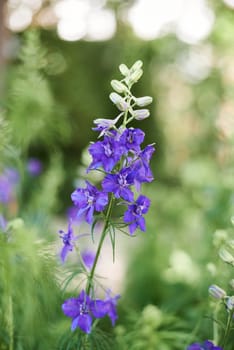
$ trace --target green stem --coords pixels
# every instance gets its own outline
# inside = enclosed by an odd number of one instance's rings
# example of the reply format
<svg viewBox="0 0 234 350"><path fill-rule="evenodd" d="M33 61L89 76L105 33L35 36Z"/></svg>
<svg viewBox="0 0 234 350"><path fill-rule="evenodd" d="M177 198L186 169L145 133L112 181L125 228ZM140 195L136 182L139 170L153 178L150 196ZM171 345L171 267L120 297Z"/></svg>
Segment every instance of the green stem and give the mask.
<svg viewBox="0 0 234 350"><path fill-rule="evenodd" d="M106 232L109 225L109 220L111 215L113 204L114 199L112 193L111 196L107 210L107 211L105 219L105 223L102 231L100 240L98 246L94 262L88 279L88 283L86 289L86 293L89 294L92 286L92 282L94 277L96 267L100 254L103 243L106 236Z"/></svg>
<svg viewBox="0 0 234 350"><path fill-rule="evenodd" d="M227 342L228 338L231 328L232 321L234 312L234 310L231 310L229 314L227 324L224 335L223 340L221 345L223 349L224 350L224 348Z"/></svg>
<svg viewBox="0 0 234 350"><path fill-rule="evenodd" d="M213 327L213 339L215 344L218 344L219 336L219 326L217 322L216 321L218 318L219 311L220 309L220 305L222 304L218 303L217 304L214 310L214 314Z"/></svg>
<svg viewBox="0 0 234 350"><path fill-rule="evenodd" d="M13 350L14 335L13 322L13 310L12 299L11 295L9 295L8 304L8 313L9 311L8 317L9 315L8 322L9 337L10 341L9 346L9 350Z"/></svg>

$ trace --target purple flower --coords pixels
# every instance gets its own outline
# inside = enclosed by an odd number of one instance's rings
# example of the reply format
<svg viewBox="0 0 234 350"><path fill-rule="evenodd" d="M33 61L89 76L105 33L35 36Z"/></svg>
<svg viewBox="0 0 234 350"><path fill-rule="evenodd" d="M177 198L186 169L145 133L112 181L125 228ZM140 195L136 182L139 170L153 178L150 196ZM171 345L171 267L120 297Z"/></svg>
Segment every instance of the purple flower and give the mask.
<svg viewBox="0 0 234 350"><path fill-rule="evenodd" d="M15 196L16 185L18 184L19 180L19 175L18 171L12 168L6 168L2 174L0 176L0 202L6 204L13 200Z"/></svg>
<svg viewBox="0 0 234 350"><path fill-rule="evenodd" d="M95 259L95 255L96 256L94 252L89 250L84 250L86 251L82 252L81 256L84 263L86 267L90 270L91 270Z"/></svg>
<svg viewBox="0 0 234 350"><path fill-rule="evenodd" d="M136 186L139 191L140 187L141 183L153 181L153 177L152 172L149 165L150 160L155 149L152 145L148 145L145 149L140 152L137 157L138 157L132 166L134 171L136 172L135 181Z"/></svg>
<svg viewBox="0 0 234 350"><path fill-rule="evenodd" d="M121 137L121 141L125 147L126 147L127 151L140 152L140 145L143 141L145 136L144 132L140 129L129 128L124 131Z"/></svg>
<svg viewBox="0 0 234 350"><path fill-rule="evenodd" d="M124 149L121 143L121 142L116 139L116 132L112 131L112 136L105 136L104 140L92 144L89 148L89 152L93 159L88 169L88 170L95 169L102 167L107 172L111 171L119 160L120 160L124 152Z"/></svg>
<svg viewBox="0 0 234 350"><path fill-rule="evenodd" d="M79 328L86 333L90 333L92 325L92 318L102 318L107 315L111 318L113 325L117 317L115 308L116 306L117 300L119 296L113 298L109 298L103 301L98 299L96 300L92 300L89 295L88 296L83 289L80 294L77 298L71 298L65 301L62 306L62 309L65 315L72 318L72 322L71 329L73 331L77 328Z"/></svg>
<svg viewBox="0 0 234 350"><path fill-rule="evenodd" d="M71 221L69 221L68 226L68 230L69 231L65 232L62 230L59 231L60 237L63 241L63 248L61 249L60 256L62 262L64 263L67 257L67 254L74 249L74 241L78 238L74 236L73 231L71 224Z"/></svg>
<svg viewBox="0 0 234 350"><path fill-rule="evenodd" d="M132 202L134 197L134 196L133 192L129 188L134 182L135 175L133 171L129 167L127 168L123 168L119 173L115 174L109 174L103 179L102 184L103 190L107 192L113 192L116 198L120 198L120 197L126 200L127 201Z"/></svg>
<svg viewBox="0 0 234 350"><path fill-rule="evenodd" d="M143 216L142 215L147 213L150 205L150 200L146 197L142 195L140 195L134 204L129 205L127 210L124 215L124 222L128 224L129 224L129 228L130 234L133 234L137 228L138 227L143 231L145 231L145 220Z"/></svg>
<svg viewBox="0 0 234 350"><path fill-rule="evenodd" d="M84 290L82 290L80 294L77 298L71 298L66 300L62 305L62 309L65 315L71 318L72 318L71 330L73 331L77 328L80 328L83 332L87 333L91 333L92 320L90 306L91 301L90 297L86 294Z"/></svg>
<svg viewBox="0 0 234 350"><path fill-rule="evenodd" d="M0 215L0 228L4 233L6 230L7 226L7 222L3 215L1 213Z"/></svg>
<svg viewBox="0 0 234 350"><path fill-rule="evenodd" d="M118 318L116 308L118 299L120 298L120 295L117 295L113 297L110 296L110 292L108 292L105 300L98 300L100 299L94 300L91 304L91 309L94 316L94 317L99 318L103 317L107 315L111 320L113 326L114 326L117 318Z"/></svg>
<svg viewBox="0 0 234 350"><path fill-rule="evenodd" d="M28 160L27 167L28 173L33 176L37 176L41 174L42 170L42 165L41 161L36 158L31 158Z"/></svg>
<svg viewBox="0 0 234 350"><path fill-rule="evenodd" d="M112 324L112 326L114 326L117 318L118 318L116 308L118 299L120 298L120 295L119 295L112 297L110 295L106 298L105 302L105 306L106 314L110 317Z"/></svg>
<svg viewBox="0 0 234 350"><path fill-rule="evenodd" d="M190 344L192 345L188 346L187 350L222 350L222 348L218 346L215 346L211 341L207 340L202 343L203 344L198 343Z"/></svg>
<svg viewBox="0 0 234 350"><path fill-rule="evenodd" d="M73 202L76 207L78 208L77 217L83 216L84 215L87 223L92 224L93 219L94 211L100 212L104 210L105 207L108 203L108 194L98 190L95 186L91 185L87 180L86 183L87 187L83 189L79 189L79 188L74 191L71 196Z"/></svg>

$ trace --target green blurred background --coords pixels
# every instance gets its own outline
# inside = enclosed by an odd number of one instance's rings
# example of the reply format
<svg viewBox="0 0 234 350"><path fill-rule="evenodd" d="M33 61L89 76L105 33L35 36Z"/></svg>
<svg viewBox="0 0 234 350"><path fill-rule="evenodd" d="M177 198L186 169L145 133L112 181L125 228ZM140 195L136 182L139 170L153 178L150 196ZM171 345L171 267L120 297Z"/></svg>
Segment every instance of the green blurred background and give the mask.
<svg viewBox="0 0 234 350"><path fill-rule="evenodd" d="M156 343L160 350L180 349L190 337L178 338L179 330L172 328L184 322L181 327L188 333L200 334L198 339L211 338L212 322L203 316L210 313L207 291L209 284L219 281L227 282L232 270L225 270L218 260L218 246L229 237L234 204L233 184L234 163L234 0L213 1L197 0L146 0L142 1L100 0L55 0L51 1L35 0L10 0L0 2L0 67L1 71L0 94L1 161L3 166L10 165L19 169L29 157L37 157L43 162L44 173L36 187L28 186L26 179L18 208L10 213L19 215L32 225L51 226L49 234L40 232L39 236L53 241L54 232L71 204L70 195L76 183L82 178L87 161L87 147L90 141L95 141L97 135L92 130L93 120L97 118L114 118L118 114L108 97L111 91L110 80L120 78L118 67L122 62L129 66L139 59L143 61L144 74L133 92L136 96L151 95L153 99L150 118L137 125L146 132L145 144L156 143L156 152L152 160L155 181L144 188L145 193L151 198L152 204L147 220L147 232L138 234L130 254L131 242L121 242L128 255L126 273L121 279L121 286L117 287L123 294L120 314L123 327L118 329L117 340L134 331L134 318L143 319L149 310L143 309L151 304L161 308L165 316L165 328L171 332L171 338L164 334L163 322L149 330L137 340L137 348L126 336L126 343L119 345L120 349L155 349ZM126 315L132 310L142 313L128 320Z"/></svg>

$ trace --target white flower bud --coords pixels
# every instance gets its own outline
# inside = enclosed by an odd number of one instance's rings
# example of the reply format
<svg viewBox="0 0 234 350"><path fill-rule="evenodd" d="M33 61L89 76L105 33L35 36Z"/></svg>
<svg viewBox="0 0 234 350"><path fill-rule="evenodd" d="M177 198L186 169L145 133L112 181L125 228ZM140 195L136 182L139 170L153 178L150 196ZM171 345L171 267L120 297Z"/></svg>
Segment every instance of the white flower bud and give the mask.
<svg viewBox="0 0 234 350"><path fill-rule="evenodd" d="M111 96L109 96L111 100L116 106L120 111L125 111L129 106L129 105L121 96L114 92L109 95Z"/></svg>
<svg viewBox="0 0 234 350"><path fill-rule="evenodd" d="M112 88L116 91L120 93L122 93L126 91L127 89L125 85L124 84L117 80L112 80L111 83Z"/></svg>
<svg viewBox="0 0 234 350"><path fill-rule="evenodd" d="M234 265L234 258L233 256L228 250L223 247L219 250L219 255L222 260L227 263Z"/></svg>
<svg viewBox="0 0 234 350"><path fill-rule="evenodd" d="M133 113L133 117L137 120L143 120L147 118L148 116L149 118L150 113L148 109L138 109L140 110L135 110Z"/></svg>
<svg viewBox="0 0 234 350"><path fill-rule="evenodd" d="M148 96L143 96L145 97L136 98L135 101L138 106L143 107L151 103L152 103L153 99L152 97Z"/></svg>
<svg viewBox="0 0 234 350"><path fill-rule="evenodd" d="M227 307L231 312L234 308L234 296L230 296L227 300L226 303Z"/></svg>
<svg viewBox="0 0 234 350"><path fill-rule="evenodd" d="M140 69L138 70L137 70L130 74L130 75L129 79L130 83L135 83L139 80L143 73L143 71L144 70Z"/></svg>
<svg viewBox="0 0 234 350"><path fill-rule="evenodd" d="M143 66L143 62L140 60L139 60L135 62L131 68L131 72L138 71Z"/></svg>
<svg viewBox="0 0 234 350"><path fill-rule="evenodd" d="M119 67L119 69L122 75L127 76L129 74L129 70L127 66L125 64L121 64Z"/></svg>
<svg viewBox="0 0 234 350"><path fill-rule="evenodd" d="M222 299L226 296L226 292L221 288L218 286L214 284L215 285L211 285L208 290L210 295L211 296L215 298L216 299Z"/></svg>
<svg viewBox="0 0 234 350"><path fill-rule="evenodd" d="M114 92L110 94L109 97L111 101L115 104L116 104L122 101L123 100L122 96L121 96L118 94Z"/></svg>

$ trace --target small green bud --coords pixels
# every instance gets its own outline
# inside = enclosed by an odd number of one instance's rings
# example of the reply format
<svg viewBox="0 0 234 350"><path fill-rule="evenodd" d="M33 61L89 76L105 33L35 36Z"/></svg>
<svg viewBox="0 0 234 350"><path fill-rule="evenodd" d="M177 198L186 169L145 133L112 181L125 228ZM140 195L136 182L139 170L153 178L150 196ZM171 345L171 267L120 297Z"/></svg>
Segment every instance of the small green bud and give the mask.
<svg viewBox="0 0 234 350"><path fill-rule="evenodd" d="M136 98L135 101L138 106L143 107L147 105L152 103L153 99L152 97L148 96L143 96L145 97Z"/></svg>
<svg viewBox="0 0 234 350"><path fill-rule="evenodd" d="M121 64L119 67L119 69L122 75L127 76L129 73L130 72L128 68L125 64Z"/></svg>
<svg viewBox="0 0 234 350"><path fill-rule="evenodd" d="M119 93L122 93L127 91L127 89L125 85L119 81L117 80L112 80L111 83L112 88Z"/></svg>
<svg viewBox="0 0 234 350"><path fill-rule="evenodd" d="M139 61L136 61L133 65L130 70L132 71L130 72L138 71L143 66L143 62L141 60L137 60Z"/></svg>
<svg viewBox="0 0 234 350"><path fill-rule="evenodd" d="M208 290L210 295L211 296L215 298L216 299L222 299L226 296L226 292L221 288L218 286L214 284L215 285L211 285Z"/></svg>
<svg viewBox="0 0 234 350"><path fill-rule="evenodd" d="M147 118L148 116L149 118L150 113L148 109L138 109L140 110L135 110L133 113L133 117L137 120L143 120Z"/></svg>

